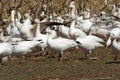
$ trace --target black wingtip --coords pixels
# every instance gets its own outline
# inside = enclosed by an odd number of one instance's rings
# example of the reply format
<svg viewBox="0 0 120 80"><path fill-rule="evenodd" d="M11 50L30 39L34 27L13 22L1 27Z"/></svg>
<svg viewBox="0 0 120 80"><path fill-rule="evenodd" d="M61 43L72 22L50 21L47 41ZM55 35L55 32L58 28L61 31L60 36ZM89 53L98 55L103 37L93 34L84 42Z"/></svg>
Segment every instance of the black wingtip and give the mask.
<svg viewBox="0 0 120 80"><path fill-rule="evenodd" d="M42 41L42 39L38 40L36 41Z"/></svg>

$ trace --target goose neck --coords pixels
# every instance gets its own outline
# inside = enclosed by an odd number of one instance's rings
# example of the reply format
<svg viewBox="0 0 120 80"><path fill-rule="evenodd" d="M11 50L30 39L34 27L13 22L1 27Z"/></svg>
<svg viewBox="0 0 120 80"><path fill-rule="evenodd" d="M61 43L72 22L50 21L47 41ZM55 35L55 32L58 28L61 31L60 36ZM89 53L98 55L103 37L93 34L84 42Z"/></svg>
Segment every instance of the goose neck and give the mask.
<svg viewBox="0 0 120 80"><path fill-rule="evenodd" d="M75 20L73 21L72 22L70 28L70 29L74 29L75 27L74 28L75 24Z"/></svg>
<svg viewBox="0 0 120 80"><path fill-rule="evenodd" d="M11 13L11 20L14 24L15 20L15 10L12 10Z"/></svg>
<svg viewBox="0 0 120 80"><path fill-rule="evenodd" d="M37 36L41 35L40 30L40 23L37 23L36 35Z"/></svg>
<svg viewBox="0 0 120 80"><path fill-rule="evenodd" d="M49 46L50 42L51 44L52 38L48 32L47 35L47 43Z"/></svg>

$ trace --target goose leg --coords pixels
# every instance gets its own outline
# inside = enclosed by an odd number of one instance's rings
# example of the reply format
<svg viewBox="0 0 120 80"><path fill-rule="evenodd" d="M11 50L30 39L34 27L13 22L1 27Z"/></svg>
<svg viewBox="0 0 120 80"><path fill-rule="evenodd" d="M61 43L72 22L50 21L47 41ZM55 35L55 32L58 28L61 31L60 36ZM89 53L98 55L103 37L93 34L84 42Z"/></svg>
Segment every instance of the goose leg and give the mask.
<svg viewBox="0 0 120 80"><path fill-rule="evenodd" d="M2 63L2 58L0 58L0 63Z"/></svg>
<svg viewBox="0 0 120 80"><path fill-rule="evenodd" d="M11 55L8 56L8 61L11 62Z"/></svg>
<svg viewBox="0 0 120 80"><path fill-rule="evenodd" d="M85 60L89 59L88 58L88 51L85 51Z"/></svg>
<svg viewBox="0 0 120 80"><path fill-rule="evenodd" d="M43 53L45 56L48 55L47 48L45 48Z"/></svg>
<svg viewBox="0 0 120 80"><path fill-rule="evenodd" d="M97 56L93 57L90 57L88 58L92 60L97 60L98 59L97 54L97 53L94 54ZM92 54L92 51L90 49L89 54L89 56L93 55Z"/></svg>
<svg viewBox="0 0 120 80"><path fill-rule="evenodd" d="M59 60L60 62L63 58L63 52L64 51L60 52L59 56Z"/></svg>
<svg viewBox="0 0 120 80"><path fill-rule="evenodd" d="M0 59L0 66L3 65L4 65L1 57Z"/></svg>
<svg viewBox="0 0 120 80"><path fill-rule="evenodd" d="M118 57L117 53L115 53L114 61L117 61L117 57Z"/></svg>
<svg viewBox="0 0 120 80"><path fill-rule="evenodd" d="M22 56L24 60L27 60L27 56L25 55Z"/></svg>
<svg viewBox="0 0 120 80"><path fill-rule="evenodd" d="M36 56L42 55L42 53L43 51L43 55L47 55L46 53L47 49L42 48L42 51L36 52L35 55Z"/></svg>
<svg viewBox="0 0 120 80"><path fill-rule="evenodd" d="M43 51L38 51L40 52L36 52L34 56L35 56L35 57L40 55L41 56Z"/></svg>

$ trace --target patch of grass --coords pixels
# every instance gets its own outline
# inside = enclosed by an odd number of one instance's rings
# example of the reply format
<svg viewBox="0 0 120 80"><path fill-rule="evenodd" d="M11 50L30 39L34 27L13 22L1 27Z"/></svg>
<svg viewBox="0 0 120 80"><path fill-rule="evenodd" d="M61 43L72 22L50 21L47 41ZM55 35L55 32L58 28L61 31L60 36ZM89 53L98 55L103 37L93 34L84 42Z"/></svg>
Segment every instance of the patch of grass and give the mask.
<svg viewBox="0 0 120 80"><path fill-rule="evenodd" d="M52 58L48 58L43 56L37 57L32 57L28 58L28 60L19 59L13 60L10 63L9 61L4 63L4 65L1 65L0 68L0 80L115 80L120 79L120 63L111 63L107 64L106 62L108 62L112 61L112 53L108 52L111 50L107 50L102 48L101 49L97 49L94 53L98 52L102 52L98 54L99 59L97 60L85 60L79 59L84 56L84 52L80 50L78 51L66 51L65 55L67 58L66 60L60 61L57 60L57 57ZM59 54L53 54L56 56Z"/></svg>

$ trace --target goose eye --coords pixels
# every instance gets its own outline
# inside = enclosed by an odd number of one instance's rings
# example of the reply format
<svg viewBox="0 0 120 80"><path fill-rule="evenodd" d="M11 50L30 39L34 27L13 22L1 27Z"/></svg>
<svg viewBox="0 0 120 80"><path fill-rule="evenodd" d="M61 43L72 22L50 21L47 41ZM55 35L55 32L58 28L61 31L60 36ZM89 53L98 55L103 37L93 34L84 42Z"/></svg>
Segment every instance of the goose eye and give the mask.
<svg viewBox="0 0 120 80"><path fill-rule="evenodd" d="M102 16L102 13L100 13L100 16Z"/></svg>
<svg viewBox="0 0 120 80"><path fill-rule="evenodd" d="M78 41L76 41L77 44L82 44Z"/></svg>
<svg viewBox="0 0 120 80"><path fill-rule="evenodd" d="M51 26L50 29L53 30L56 28Z"/></svg>

